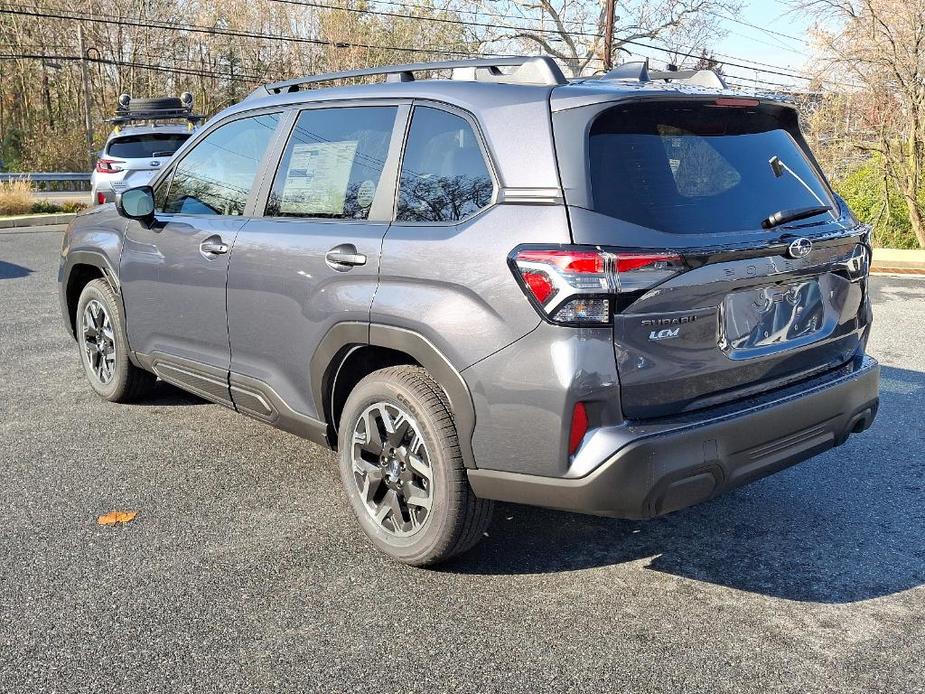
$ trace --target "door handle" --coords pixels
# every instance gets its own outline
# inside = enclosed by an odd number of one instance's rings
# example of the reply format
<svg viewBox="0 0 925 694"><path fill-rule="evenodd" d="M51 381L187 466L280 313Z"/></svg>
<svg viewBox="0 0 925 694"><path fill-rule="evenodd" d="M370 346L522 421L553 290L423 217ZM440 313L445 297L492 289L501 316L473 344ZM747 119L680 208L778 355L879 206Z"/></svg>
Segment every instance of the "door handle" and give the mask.
<svg viewBox="0 0 925 694"><path fill-rule="evenodd" d="M367 261L367 256L358 252L356 248L353 244L342 244L329 250L325 255L325 261L331 268L340 271L346 271L353 267L365 265Z"/></svg>
<svg viewBox="0 0 925 694"><path fill-rule="evenodd" d="M216 236L205 239L200 245L201 252L205 255L218 255L227 253L229 250L229 246L222 241L220 237Z"/></svg>

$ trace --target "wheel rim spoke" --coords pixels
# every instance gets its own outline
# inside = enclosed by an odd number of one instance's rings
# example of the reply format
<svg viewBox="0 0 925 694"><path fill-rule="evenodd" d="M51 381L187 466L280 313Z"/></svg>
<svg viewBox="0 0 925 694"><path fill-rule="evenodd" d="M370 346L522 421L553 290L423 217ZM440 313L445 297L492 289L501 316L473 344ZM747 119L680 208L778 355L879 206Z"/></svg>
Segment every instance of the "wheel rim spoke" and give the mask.
<svg viewBox="0 0 925 694"><path fill-rule="evenodd" d="M378 422L371 411L367 411L364 415L363 421L365 426L365 441L364 450L376 455L381 454L384 443L379 427Z"/></svg>
<svg viewBox="0 0 925 694"><path fill-rule="evenodd" d="M357 419L354 429L351 450L353 475L357 492L372 520L382 530L395 536L406 536L417 532L428 522L433 506L433 472L419 426L410 415L399 406L386 402L380 402L367 407Z"/></svg>
<svg viewBox="0 0 925 694"><path fill-rule="evenodd" d="M405 520L400 497L396 491L390 489L389 496L389 504L391 511L390 517L391 517L393 528L396 532L402 532L405 528Z"/></svg>
<svg viewBox="0 0 925 694"><path fill-rule="evenodd" d="M408 505L430 510L432 503L432 498L426 491L415 486L410 483L406 483L405 488L405 498Z"/></svg>
<svg viewBox="0 0 925 694"><path fill-rule="evenodd" d="M422 458L414 454L408 454L408 464L412 471L428 481L431 479L431 471L429 467Z"/></svg>

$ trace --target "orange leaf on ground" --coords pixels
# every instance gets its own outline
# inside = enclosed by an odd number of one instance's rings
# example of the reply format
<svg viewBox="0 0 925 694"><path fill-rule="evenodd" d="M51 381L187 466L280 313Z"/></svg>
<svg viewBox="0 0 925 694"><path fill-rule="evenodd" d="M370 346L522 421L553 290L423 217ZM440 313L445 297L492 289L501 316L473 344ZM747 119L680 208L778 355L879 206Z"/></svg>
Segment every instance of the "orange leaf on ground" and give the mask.
<svg viewBox="0 0 925 694"><path fill-rule="evenodd" d="M109 513L99 516L97 520L98 524L103 525L113 525L119 523L128 523L135 519L137 512L131 511L112 511Z"/></svg>

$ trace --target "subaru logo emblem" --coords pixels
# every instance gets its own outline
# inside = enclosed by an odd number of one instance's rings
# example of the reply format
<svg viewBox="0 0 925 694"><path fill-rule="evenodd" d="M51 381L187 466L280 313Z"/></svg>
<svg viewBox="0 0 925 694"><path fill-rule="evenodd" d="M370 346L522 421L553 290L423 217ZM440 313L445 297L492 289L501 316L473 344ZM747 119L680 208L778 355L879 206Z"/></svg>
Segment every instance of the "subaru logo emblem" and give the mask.
<svg viewBox="0 0 925 694"><path fill-rule="evenodd" d="M150 162L150 165L153 167L157 167L161 164L160 163L158 160L154 160Z"/></svg>
<svg viewBox="0 0 925 694"><path fill-rule="evenodd" d="M804 258L812 252L813 244L809 239L801 237L791 242L788 248L788 255L792 258Z"/></svg>

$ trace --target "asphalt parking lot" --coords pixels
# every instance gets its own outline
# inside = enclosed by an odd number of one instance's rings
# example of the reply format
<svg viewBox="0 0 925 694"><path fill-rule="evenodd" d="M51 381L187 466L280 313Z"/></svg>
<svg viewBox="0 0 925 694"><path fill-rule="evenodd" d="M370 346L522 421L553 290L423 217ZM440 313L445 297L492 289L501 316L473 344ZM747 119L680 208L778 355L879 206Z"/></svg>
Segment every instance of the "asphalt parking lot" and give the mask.
<svg viewBox="0 0 925 694"><path fill-rule="evenodd" d="M75 348L60 324L55 284L60 232L0 233L0 691L115 692L361 691L366 692L920 692L925 691L925 386L925 279L880 277L873 279L876 325L869 351L884 364L881 411L873 429L832 452L711 502L655 521L627 522L513 506L499 506L488 537L474 551L437 571L404 568L371 551L343 501L332 453L163 385L152 400L128 407L101 402L84 383ZM138 520L124 527L99 527L95 517L113 509L139 511Z"/></svg>

